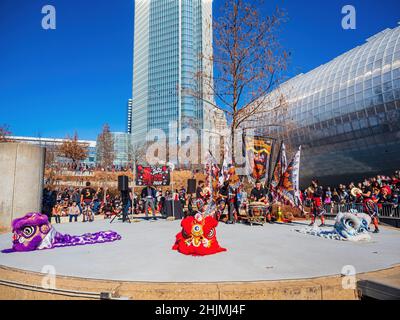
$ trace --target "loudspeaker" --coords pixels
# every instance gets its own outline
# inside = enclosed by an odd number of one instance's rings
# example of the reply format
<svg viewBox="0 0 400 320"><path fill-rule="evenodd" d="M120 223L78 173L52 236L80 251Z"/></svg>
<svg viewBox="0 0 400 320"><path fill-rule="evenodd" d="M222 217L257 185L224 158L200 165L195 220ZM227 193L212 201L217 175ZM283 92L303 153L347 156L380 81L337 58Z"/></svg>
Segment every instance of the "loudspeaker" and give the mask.
<svg viewBox="0 0 400 320"><path fill-rule="evenodd" d="M127 191L129 187L129 180L128 176L118 176L118 190L121 191Z"/></svg>
<svg viewBox="0 0 400 320"><path fill-rule="evenodd" d="M187 184L187 193L190 194L196 193L196 179L188 179Z"/></svg>

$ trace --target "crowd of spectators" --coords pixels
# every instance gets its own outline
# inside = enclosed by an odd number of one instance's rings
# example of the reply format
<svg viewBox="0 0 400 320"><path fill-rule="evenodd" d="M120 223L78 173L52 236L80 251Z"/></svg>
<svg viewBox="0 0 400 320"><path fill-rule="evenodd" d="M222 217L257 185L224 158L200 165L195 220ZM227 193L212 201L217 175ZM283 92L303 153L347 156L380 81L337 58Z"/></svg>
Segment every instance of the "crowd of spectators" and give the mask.
<svg viewBox="0 0 400 320"><path fill-rule="evenodd" d="M46 187L43 191L42 211L48 216L50 221L52 217L56 223L61 223L61 217L69 217L69 222L76 222L82 213L81 195L84 187L75 187L51 188ZM96 189L91 203L90 208L94 215L104 215L104 218L110 218L115 215L122 213L123 207L123 202L119 190L108 190L101 187ZM154 196L154 202L156 211L165 214L165 201L172 200L179 201L182 208L186 207L189 199L185 187L180 189L175 189L173 193L170 189L167 190L155 189ZM144 203L145 197L142 192L142 188L137 188L132 195L132 203L130 204L128 214L137 214L144 213L145 207Z"/></svg>
<svg viewBox="0 0 400 320"><path fill-rule="evenodd" d="M378 175L357 183L341 184L336 187L325 186L323 189L322 201L327 207L332 209L334 205L350 205L361 204L361 200L350 191L354 188L362 190L369 183L373 191L373 198L380 209L383 206L390 206L396 209L399 205L400 183L400 169L390 176ZM51 189L45 188L43 192L43 212L49 216L49 218L53 217L58 224L63 216L68 217L70 222L77 221L78 216L82 215L81 195L83 187L59 187ZM121 197L121 193L117 190L106 190L100 187L96 190L90 207L94 215L104 215L104 218L110 218L114 215L119 215L122 211L124 206ZM171 189L163 190L160 188L154 189L153 201L155 210L163 215L166 213L166 201L174 200L179 202L182 208L190 208L193 204L192 196L183 187L179 189L172 190ZM145 212L146 195L143 194L143 188L136 188L133 192L128 214L137 214ZM305 203L307 200L307 189L302 192L302 197ZM244 191L238 193L239 197Z"/></svg>
<svg viewBox="0 0 400 320"><path fill-rule="evenodd" d="M93 173L94 171L113 172L125 172L133 170L133 165L127 165L124 166L120 165L113 165L104 167L97 165L80 162L67 162L63 163L61 162L57 162L47 166L47 168L50 168L57 172L67 171L71 171L77 173L83 174L88 173Z"/></svg>
<svg viewBox="0 0 400 320"><path fill-rule="evenodd" d="M380 175L365 179L361 182L356 183L352 182L347 185L345 184L340 184L336 187L324 187L322 199L325 205L342 204L342 205L349 204L355 204L360 202L360 199L352 194L351 191L353 188L357 188L361 190L369 183L373 190L373 196L374 200L378 205L378 207L382 207L382 205L390 205L396 208L399 204L400 184L400 169L390 176ZM303 191L303 199L307 199L307 189Z"/></svg>

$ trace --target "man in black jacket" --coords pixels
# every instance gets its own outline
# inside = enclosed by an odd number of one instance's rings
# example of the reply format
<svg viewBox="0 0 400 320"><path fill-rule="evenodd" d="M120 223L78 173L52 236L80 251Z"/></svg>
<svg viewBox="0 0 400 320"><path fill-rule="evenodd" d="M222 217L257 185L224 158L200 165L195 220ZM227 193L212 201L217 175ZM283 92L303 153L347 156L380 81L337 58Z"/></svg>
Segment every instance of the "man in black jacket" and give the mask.
<svg viewBox="0 0 400 320"><path fill-rule="evenodd" d="M146 221L148 218L148 211L150 205L151 207L152 213L154 221L155 220L157 220L155 214L155 206L156 194L156 190L151 186L147 186L142 190L141 194L141 198L145 201L145 209Z"/></svg>

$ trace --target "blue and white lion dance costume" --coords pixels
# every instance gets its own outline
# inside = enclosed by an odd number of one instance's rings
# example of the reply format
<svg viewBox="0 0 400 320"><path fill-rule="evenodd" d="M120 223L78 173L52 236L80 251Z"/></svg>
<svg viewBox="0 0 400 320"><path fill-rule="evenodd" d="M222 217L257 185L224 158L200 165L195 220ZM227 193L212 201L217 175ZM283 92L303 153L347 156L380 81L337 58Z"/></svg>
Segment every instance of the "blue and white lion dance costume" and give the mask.
<svg viewBox="0 0 400 320"><path fill-rule="evenodd" d="M334 229L330 231L322 230L318 227L314 227L299 229L294 230L298 232L317 236L330 239L350 241L370 241L371 237L368 232L369 230L368 226L371 222L371 217L365 213L351 212L347 212L343 213L340 213L336 216L334 225Z"/></svg>

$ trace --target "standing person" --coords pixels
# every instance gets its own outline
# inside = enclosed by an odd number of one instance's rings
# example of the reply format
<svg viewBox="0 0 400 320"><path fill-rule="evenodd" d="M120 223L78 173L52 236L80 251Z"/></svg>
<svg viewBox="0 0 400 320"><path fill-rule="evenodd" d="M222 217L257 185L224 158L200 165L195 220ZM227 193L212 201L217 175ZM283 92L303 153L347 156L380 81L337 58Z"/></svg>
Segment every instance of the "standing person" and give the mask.
<svg viewBox="0 0 400 320"><path fill-rule="evenodd" d="M57 203L52 209L52 215L55 219L56 224L61 223L61 204Z"/></svg>
<svg viewBox="0 0 400 320"><path fill-rule="evenodd" d="M127 220L128 212L131 206L132 206L133 196L132 190L133 189L129 188L126 190L121 191L121 197L123 208L123 214L122 221L124 222Z"/></svg>
<svg viewBox="0 0 400 320"><path fill-rule="evenodd" d="M182 210L186 205L186 191L184 187L182 187L179 191L179 201L181 202Z"/></svg>
<svg viewBox="0 0 400 320"><path fill-rule="evenodd" d="M378 217L377 219L378 211L378 207L373 198L373 190L371 184L369 180L365 180L361 195L363 199L363 208L366 213L370 216L375 229L372 233L379 233L378 222Z"/></svg>
<svg viewBox="0 0 400 320"><path fill-rule="evenodd" d="M93 205L93 209L95 215L99 214L99 211L103 203L104 197L104 191L102 187L98 188L94 198Z"/></svg>
<svg viewBox="0 0 400 320"><path fill-rule="evenodd" d="M151 207L153 218L153 220L157 220L156 216L155 215L155 203L156 193L155 189L151 186L146 186L142 191L141 196L145 201L145 210L146 220L148 220L148 214L149 206Z"/></svg>
<svg viewBox="0 0 400 320"><path fill-rule="evenodd" d="M158 211L161 212L162 212L162 206L163 204L161 203L162 199L162 192L161 188L158 188L157 192L156 190L156 196Z"/></svg>
<svg viewBox="0 0 400 320"><path fill-rule="evenodd" d="M239 185L236 191L235 202L235 209L238 216L240 215L240 210L243 200L243 196L242 185Z"/></svg>
<svg viewBox="0 0 400 320"><path fill-rule="evenodd" d="M86 187L82 189L81 194L81 201L80 201L82 205L87 210L82 210L86 213L83 216L83 222L89 221L90 222L94 221L93 213L91 207L96 191L91 187L90 186L91 184L88 180L86 183Z"/></svg>
<svg viewBox="0 0 400 320"><path fill-rule="evenodd" d="M237 192L232 185L232 181L230 180L228 180L228 197L227 202L228 200L228 206L229 222L230 224L234 224L236 222L237 218L238 212L236 209L236 200Z"/></svg>
<svg viewBox="0 0 400 320"><path fill-rule="evenodd" d="M333 208L331 204L332 204L332 193L330 187L327 187L327 190L325 191L324 204L327 205L328 210L332 213L332 210Z"/></svg>
<svg viewBox="0 0 400 320"><path fill-rule="evenodd" d="M312 194L312 219L310 224L308 225L313 226L317 217L320 217L322 223L318 226L320 227L324 227L325 225L324 220L325 222L324 215L325 211L324 209L322 200L323 192L322 186L318 186L318 180L314 179L313 179L311 183L310 189Z"/></svg>
<svg viewBox="0 0 400 320"><path fill-rule="evenodd" d="M228 207L228 220L225 222L228 224L233 224L234 222L234 210L235 192L232 186L231 185L229 179L228 181L224 181L224 185L220 188L219 193L224 202L224 205L222 209L221 207L221 213L223 213L225 209L225 207Z"/></svg>
<svg viewBox="0 0 400 320"><path fill-rule="evenodd" d="M195 212L193 206L193 198L192 194L189 194L188 198L187 207L188 208L186 214L186 216L193 216Z"/></svg>
<svg viewBox="0 0 400 320"><path fill-rule="evenodd" d="M196 189L196 199L195 203L198 210L201 210L204 206L206 202L206 197L205 186L204 181L199 181L199 183Z"/></svg>
<svg viewBox="0 0 400 320"><path fill-rule="evenodd" d="M43 191L42 204L42 209L43 213L49 218L49 222L51 220L52 210L52 206L51 191L48 189L50 188L45 187Z"/></svg>
<svg viewBox="0 0 400 320"><path fill-rule="evenodd" d="M72 192L71 200L76 203L80 211L80 213L82 213L82 209L80 203L80 199L81 199L80 195L80 191L79 188L75 188L73 194Z"/></svg>
<svg viewBox="0 0 400 320"><path fill-rule="evenodd" d="M160 191L161 193L159 201L159 211L163 217L167 217L166 202L166 194L165 196L161 190Z"/></svg>
<svg viewBox="0 0 400 320"><path fill-rule="evenodd" d="M203 192L204 186L204 181L199 181L199 183L196 189L196 199L202 199L204 196Z"/></svg>
<svg viewBox="0 0 400 320"><path fill-rule="evenodd" d="M80 211L79 207L78 207L76 202L74 201L70 207L68 208L69 222L71 223L73 219L77 222L77 218L80 213Z"/></svg>

